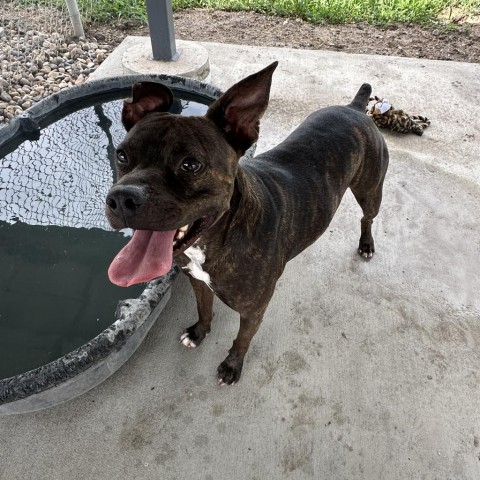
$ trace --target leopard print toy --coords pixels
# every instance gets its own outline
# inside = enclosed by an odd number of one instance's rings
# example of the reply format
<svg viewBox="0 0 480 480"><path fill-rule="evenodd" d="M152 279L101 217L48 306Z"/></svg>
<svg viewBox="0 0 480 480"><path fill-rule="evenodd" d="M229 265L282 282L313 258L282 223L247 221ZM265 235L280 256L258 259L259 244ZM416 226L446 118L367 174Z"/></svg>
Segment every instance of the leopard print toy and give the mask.
<svg viewBox="0 0 480 480"><path fill-rule="evenodd" d="M375 104L369 109L367 108L367 115L371 117L375 124L380 128L386 128L401 133L409 133L411 132L421 136L425 128L426 128L430 125L430 121L426 117L417 115L411 116L402 110L396 109L386 100L376 96L369 99L371 101L375 101Z"/></svg>

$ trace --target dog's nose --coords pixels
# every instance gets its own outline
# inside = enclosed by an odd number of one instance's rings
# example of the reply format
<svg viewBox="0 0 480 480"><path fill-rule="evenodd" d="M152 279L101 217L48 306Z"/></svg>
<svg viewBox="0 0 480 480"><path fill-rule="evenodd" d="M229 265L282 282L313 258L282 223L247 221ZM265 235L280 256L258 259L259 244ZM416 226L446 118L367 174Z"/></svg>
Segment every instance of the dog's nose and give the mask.
<svg viewBox="0 0 480 480"><path fill-rule="evenodd" d="M147 193L145 187L138 185L118 185L111 188L106 199L106 205L112 212L118 215L123 215L125 218L134 215L137 211L147 200Z"/></svg>

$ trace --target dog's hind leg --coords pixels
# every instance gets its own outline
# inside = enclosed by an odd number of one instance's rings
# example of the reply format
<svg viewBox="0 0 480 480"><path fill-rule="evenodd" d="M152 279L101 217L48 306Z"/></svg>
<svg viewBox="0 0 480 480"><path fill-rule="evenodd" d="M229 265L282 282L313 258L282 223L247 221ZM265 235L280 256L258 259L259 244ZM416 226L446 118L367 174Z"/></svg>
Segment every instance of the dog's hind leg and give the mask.
<svg viewBox="0 0 480 480"><path fill-rule="evenodd" d="M361 234L358 249L358 253L363 257L367 259L372 257L375 251L374 241L371 230L373 220L378 214L382 199L382 193L384 177L384 172L382 177L374 183L370 177L366 182L352 182L350 188L354 195L363 212L363 216L361 220Z"/></svg>
<svg viewBox="0 0 480 480"><path fill-rule="evenodd" d="M214 293L204 282L194 278L189 275L189 279L196 297L198 317L198 322L186 329L180 337L180 342L187 347L197 347L210 331L213 317L213 305Z"/></svg>
<svg viewBox="0 0 480 480"><path fill-rule="evenodd" d="M363 257L367 259L371 258L375 251L374 242L371 229L373 220L377 215L381 206L383 185L389 162L389 154L387 146L383 138L374 125L372 125L374 132L372 131L366 144L370 146L363 154L363 161L351 182L349 186L363 212L363 216L361 220L361 234L358 249L358 253Z"/></svg>

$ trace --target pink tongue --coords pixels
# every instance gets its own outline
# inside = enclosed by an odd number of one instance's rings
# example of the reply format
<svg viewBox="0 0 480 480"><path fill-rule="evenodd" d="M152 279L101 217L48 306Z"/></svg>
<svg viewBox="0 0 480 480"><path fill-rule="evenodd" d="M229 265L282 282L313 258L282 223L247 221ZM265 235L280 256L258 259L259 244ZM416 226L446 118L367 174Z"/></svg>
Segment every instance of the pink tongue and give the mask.
<svg viewBox="0 0 480 480"><path fill-rule="evenodd" d="M108 273L110 281L115 284L120 286L127 287L134 284L145 282L164 275L169 272L172 266L173 250L173 240L176 230L163 232L153 231L136 230L132 238L126 246L120 251L112 262L109 268Z"/></svg>

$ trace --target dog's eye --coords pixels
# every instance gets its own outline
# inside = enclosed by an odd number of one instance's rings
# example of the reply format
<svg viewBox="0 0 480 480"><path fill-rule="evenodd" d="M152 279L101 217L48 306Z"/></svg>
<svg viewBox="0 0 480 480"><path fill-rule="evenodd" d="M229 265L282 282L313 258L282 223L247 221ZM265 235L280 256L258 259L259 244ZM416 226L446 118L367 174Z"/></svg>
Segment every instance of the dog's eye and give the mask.
<svg viewBox="0 0 480 480"><path fill-rule="evenodd" d="M193 174L197 173L201 170L203 166L201 162L196 159L191 157L186 157L182 162L180 166L181 170L188 173L193 173Z"/></svg>
<svg viewBox="0 0 480 480"><path fill-rule="evenodd" d="M122 150L117 150L116 156L119 163L124 164L128 162L126 153Z"/></svg>

